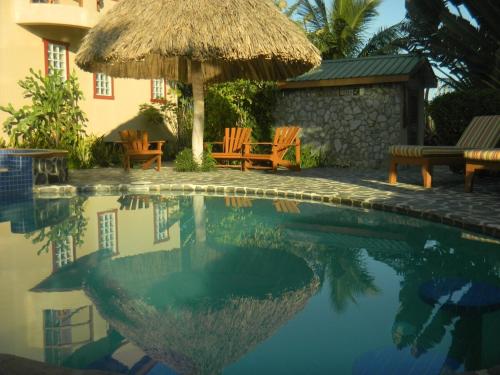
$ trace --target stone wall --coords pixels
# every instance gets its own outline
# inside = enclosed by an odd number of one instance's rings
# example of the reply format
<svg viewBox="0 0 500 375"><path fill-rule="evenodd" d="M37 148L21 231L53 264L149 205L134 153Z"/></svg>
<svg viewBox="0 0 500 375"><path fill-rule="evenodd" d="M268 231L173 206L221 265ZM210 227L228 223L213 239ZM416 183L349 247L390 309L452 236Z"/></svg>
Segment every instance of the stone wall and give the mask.
<svg viewBox="0 0 500 375"><path fill-rule="evenodd" d="M387 159L387 151L389 146L401 142L402 102L402 87L397 84L367 86L359 88L344 87L340 88L324 88L283 90L278 103L275 115L277 122L277 126L288 124L296 124L302 127L302 134L301 138L303 145L310 145L316 148L320 148L329 165L365 168L380 168Z"/></svg>

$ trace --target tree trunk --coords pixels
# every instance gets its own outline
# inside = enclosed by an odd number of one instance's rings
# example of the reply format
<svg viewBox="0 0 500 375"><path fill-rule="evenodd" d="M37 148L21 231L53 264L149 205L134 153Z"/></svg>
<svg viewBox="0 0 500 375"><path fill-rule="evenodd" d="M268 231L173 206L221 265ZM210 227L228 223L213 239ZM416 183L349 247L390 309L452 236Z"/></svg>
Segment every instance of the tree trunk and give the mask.
<svg viewBox="0 0 500 375"><path fill-rule="evenodd" d="M204 118L204 96L203 85L202 66L201 62L191 61L191 78L193 91L194 113L192 140L193 159L201 166L203 151Z"/></svg>

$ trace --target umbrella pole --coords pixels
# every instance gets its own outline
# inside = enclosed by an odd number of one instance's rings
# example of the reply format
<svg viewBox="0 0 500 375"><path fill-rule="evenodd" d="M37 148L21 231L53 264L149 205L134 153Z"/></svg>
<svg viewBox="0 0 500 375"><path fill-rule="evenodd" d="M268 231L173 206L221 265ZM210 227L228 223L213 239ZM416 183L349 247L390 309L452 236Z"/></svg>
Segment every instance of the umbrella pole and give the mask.
<svg viewBox="0 0 500 375"><path fill-rule="evenodd" d="M193 157L198 165L202 165L203 147L204 119L204 93L203 86L202 63L195 61L191 61L191 77L193 93L194 113L192 139L192 143Z"/></svg>

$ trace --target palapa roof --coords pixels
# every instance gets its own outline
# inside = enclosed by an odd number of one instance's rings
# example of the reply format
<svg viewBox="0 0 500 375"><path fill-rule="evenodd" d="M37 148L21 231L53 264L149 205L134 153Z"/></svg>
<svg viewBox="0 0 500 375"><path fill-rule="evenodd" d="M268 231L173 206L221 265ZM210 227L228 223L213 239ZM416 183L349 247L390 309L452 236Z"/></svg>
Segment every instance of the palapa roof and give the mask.
<svg viewBox="0 0 500 375"><path fill-rule="evenodd" d="M413 78L418 77L426 87L436 87L437 80L427 59L419 56L406 54L404 55L391 55L329 60L324 60L321 65L299 76L289 79L280 85L284 88L318 87L337 86L342 86L377 83L405 82Z"/></svg>
<svg viewBox="0 0 500 375"><path fill-rule="evenodd" d="M83 39L76 61L83 70L106 73L114 77L126 77L139 79L162 78L190 82L190 60L203 62L203 76L205 82L227 81L239 78L270 80L280 80L299 75L320 64L321 60L319 52L308 40L304 32L290 20L269 0L122 0L113 7Z"/></svg>

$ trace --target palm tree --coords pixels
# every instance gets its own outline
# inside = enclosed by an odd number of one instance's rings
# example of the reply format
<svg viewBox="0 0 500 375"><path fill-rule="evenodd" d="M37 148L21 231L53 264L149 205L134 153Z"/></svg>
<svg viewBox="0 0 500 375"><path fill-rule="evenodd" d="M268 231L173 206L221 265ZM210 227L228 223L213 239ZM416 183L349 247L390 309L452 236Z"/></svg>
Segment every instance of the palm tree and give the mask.
<svg viewBox="0 0 500 375"><path fill-rule="evenodd" d="M362 56L378 54L391 54L397 52L404 43L404 35L400 24L378 31L367 43L366 32L368 27L378 14L377 9L383 0L332 0L331 6L327 6L325 0L298 0L291 8L298 16L311 41L319 48L324 59L331 59Z"/></svg>

